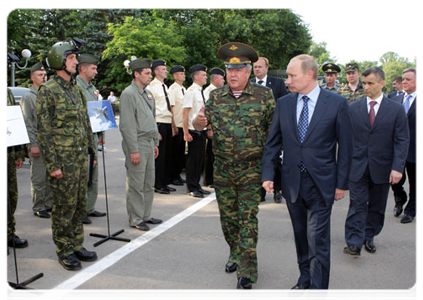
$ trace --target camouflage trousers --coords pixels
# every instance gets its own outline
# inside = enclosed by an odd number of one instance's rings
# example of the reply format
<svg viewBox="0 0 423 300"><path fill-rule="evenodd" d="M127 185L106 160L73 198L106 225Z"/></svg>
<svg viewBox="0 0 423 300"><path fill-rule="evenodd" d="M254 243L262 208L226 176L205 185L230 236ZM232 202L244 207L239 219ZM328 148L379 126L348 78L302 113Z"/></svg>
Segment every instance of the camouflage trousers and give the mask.
<svg viewBox="0 0 423 300"><path fill-rule="evenodd" d="M259 211L258 205L261 199L260 191L261 184L237 185L221 185L215 179L215 190L220 213L221 224L225 239L230 247L230 252L229 261L237 263L238 265L237 275L248 278L254 283L257 281L258 273L256 248L258 239L258 222L257 215Z"/></svg>
<svg viewBox="0 0 423 300"><path fill-rule="evenodd" d="M63 178L59 179L49 177L50 184L53 195L52 218L52 231L54 243L56 244L56 252L59 258L64 258L82 248L84 237L84 233L82 220L87 212L87 197L88 165L86 152L82 151L73 151L57 150L57 157L60 162Z"/></svg>
<svg viewBox="0 0 423 300"><path fill-rule="evenodd" d="M7 202L8 200L7 207L7 235L8 241L12 239L15 231L15 227L16 223L14 216L16 210L18 198L18 191L17 178L16 165L15 154L12 148L10 151L8 148L7 161Z"/></svg>

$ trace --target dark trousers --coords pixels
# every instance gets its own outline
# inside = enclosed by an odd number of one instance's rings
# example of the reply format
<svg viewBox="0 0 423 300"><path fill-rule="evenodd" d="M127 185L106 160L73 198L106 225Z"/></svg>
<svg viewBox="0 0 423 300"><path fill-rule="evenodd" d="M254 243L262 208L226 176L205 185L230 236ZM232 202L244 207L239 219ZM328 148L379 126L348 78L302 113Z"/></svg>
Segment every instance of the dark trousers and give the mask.
<svg viewBox="0 0 423 300"><path fill-rule="evenodd" d="M198 190L201 188L200 181L202 172L204 167L205 145L205 133L202 131L197 131L189 130L190 133L193 139L192 141L188 143L188 153L186 163L186 170L187 192L193 192Z"/></svg>
<svg viewBox="0 0 423 300"><path fill-rule="evenodd" d="M214 157L212 145L212 139L206 137L206 144L204 168L204 185L209 186L209 185L213 185L214 182L213 177L213 171Z"/></svg>
<svg viewBox="0 0 423 300"><path fill-rule="evenodd" d="M407 201L407 196L406 192L403 187L408 175L409 189L409 198L408 203L404 211L404 213L412 217L416 217L416 163L406 161L406 165L404 170L402 179L396 184L391 186L395 197L396 205L404 205Z"/></svg>
<svg viewBox="0 0 423 300"><path fill-rule="evenodd" d="M171 148L172 148L171 155L171 165L170 169L171 177L171 182L174 182L173 181L181 178L180 175L185 167L185 142L183 136L183 130L182 128L178 128L178 134L172 137Z"/></svg>
<svg viewBox="0 0 423 300"><path fill-rule="evenodd" d="M389 183L381 184L376 184L372 181L369 170L367 170L359 182L349 182L350 198L350 204L346 220L345 229L345 237L347 245L355 245L361 249L364 241L367 240L373 240L374 236L378 235L381 231L384 225L385 213L390 184Z"/></svg>
<svg viewBox="0 0 423 300"><path fill-rule="evenodd" d="M306 171L301 174L301 179L299 196L295 202L287 201L287 205L293 227L297 257L300 273L298 284L308 285L313 289L327 289L329 285L330 265L330 221L332 205L327 206L321 196L315 184L310 176Z"/></svg>
<svg viewBox="0 0 423 300"><path fill-rule="evenodd" d="M164 188L166 186L170 183L170 175L171 155L172 147L171 149L172 133L172 128L170 123L157 123L159 132L162 138L159 144L159 155L155 161L155 188L158 189Z"/></svg>

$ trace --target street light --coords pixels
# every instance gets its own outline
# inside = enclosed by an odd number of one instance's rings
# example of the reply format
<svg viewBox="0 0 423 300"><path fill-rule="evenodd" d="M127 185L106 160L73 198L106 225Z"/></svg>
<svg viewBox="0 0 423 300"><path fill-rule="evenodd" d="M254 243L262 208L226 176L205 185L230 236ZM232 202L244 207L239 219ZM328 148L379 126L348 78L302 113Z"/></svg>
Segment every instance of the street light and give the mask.
<svg viewBox="0 0 423 300"><path fill-rule="evenodd" d="M26 68L28 63L28 61L32 54L30 50L26 49L23 49L21 53L22 56L25 60L25 64L24 66L20 66L19 64L20 60L16 55L12 53L8 53L8 61L10 62L11 68L10 72L11 82L11 86L14 87L15 85L15 66L17 66L21 70Z"/></svg>

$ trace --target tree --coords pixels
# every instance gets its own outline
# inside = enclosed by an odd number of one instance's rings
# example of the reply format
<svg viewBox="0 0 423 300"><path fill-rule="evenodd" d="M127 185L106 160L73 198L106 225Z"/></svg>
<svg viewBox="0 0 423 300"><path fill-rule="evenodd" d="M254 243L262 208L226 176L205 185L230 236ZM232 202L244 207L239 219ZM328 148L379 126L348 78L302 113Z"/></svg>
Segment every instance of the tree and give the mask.
<svg viewBox="0 0 423 300"><path fill-rule="evenodd" d="M392 83L395 78L402 75L402 71L407 68L415 67L415 62L414 64L409 62L408 59L401 57L397 54L393 52L384 53L380 59L380 62L385 73L385 85L384 90L388 93L393 91Z"/></svg>

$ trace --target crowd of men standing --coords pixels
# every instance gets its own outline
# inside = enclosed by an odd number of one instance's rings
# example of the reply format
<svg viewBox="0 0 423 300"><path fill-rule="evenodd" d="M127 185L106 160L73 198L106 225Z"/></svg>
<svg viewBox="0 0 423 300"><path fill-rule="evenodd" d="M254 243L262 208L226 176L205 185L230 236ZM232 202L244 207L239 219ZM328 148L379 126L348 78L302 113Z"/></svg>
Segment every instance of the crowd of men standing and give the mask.
<svg viewBox="0 0 423 300"><path fill-rule="evenodd" d="M293 228L300 275L294 289L328 288L330 269L330 217L334 201L344 198L346 190L350 190L350 204L345 226L346 254L359 256L363 245L370 254L377 250L373 239L382 231L389 189L393 190L395 198L394 216L398 217L404 212L401 223L410 223L416 217L415 188L415 155L416 69L407 69L392 83L396 91L386 96L382 92L385 82L385 73L378 67L369 68L362 73L362 81L357 63L346 64L347 83L343 87L337 82L338 66L332 63L322 65L326 83L320 87L317 80L318 65L310 55L300 55L293 58L287 68L288 81L268 75L269 62L248 45L234 42L220 46L218 54L227 69L213 68L209 71L210 84L206 89L208 67L199 64L189 67L193 84L185 89L185 66L176 65L169 68L174 83L168 87L165 83L169 71L165 60L144 58L132 60L129 65L133 82L121 93L119 126L125 158L126 178L126 202L129 225L145 232L163 220L152 217L154 193L169 194L177 190L169 185L185 186L187 194L198 199L211 193L202 187L215 188L223 234L230 250L225 269L227 273L237 272L237 288L250 289L258 277L256 245L258 237L257 213L266 193L273 193L275 202L280 203L285 197ZM81 261L95 261L98 254L83 247L84 234L83 225L91 223L88 217L101 217L107 214L95 210L98 189L97 146L105 143L104 133L92 133L87 112L87 101L97 101L98 91L91 83L97 73L98 58L90 54L80 54L83 43L77 40L55 43L48 54L47 63L57 73L46 82L46 72L41 62L31 68L32 89L23 98L21 103L30 139L31 190L34 216L52 219L52 231L59 262L67 270L81 269ZM8 151L8 198L11 205L8 223L8 246L27 247L29 242L15 235L13 214L18 196L11 192L16 184L15 162L22 161L20 150ZM92 184L88 185L88 153L92 154ZM403 187L407 174L409 185L409 198ZM185 180L181 175L185 168Z"/></svg>

